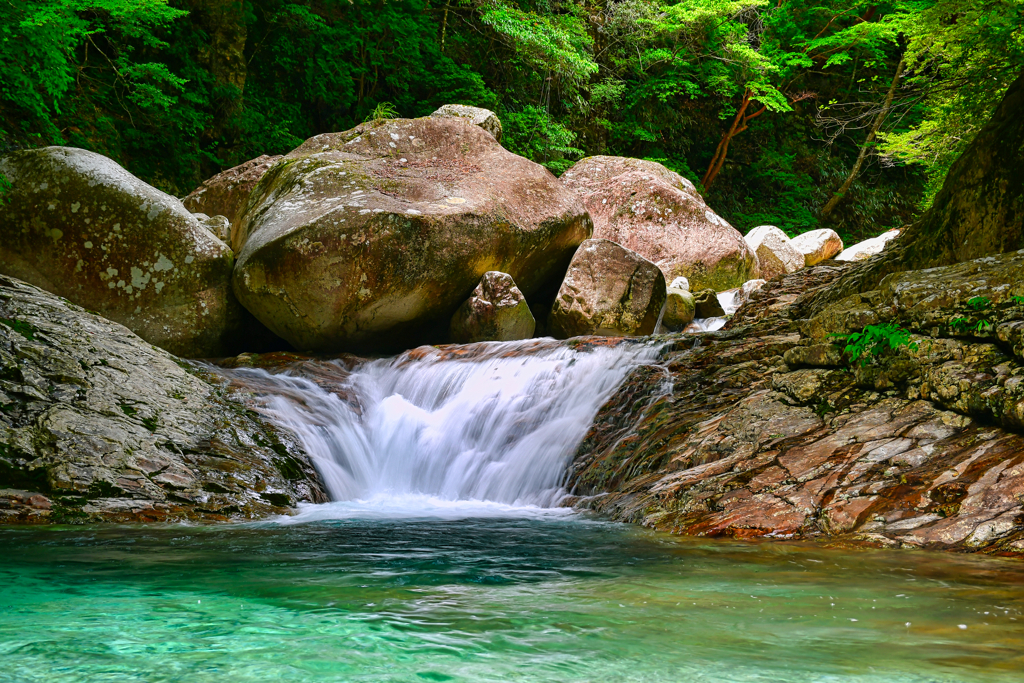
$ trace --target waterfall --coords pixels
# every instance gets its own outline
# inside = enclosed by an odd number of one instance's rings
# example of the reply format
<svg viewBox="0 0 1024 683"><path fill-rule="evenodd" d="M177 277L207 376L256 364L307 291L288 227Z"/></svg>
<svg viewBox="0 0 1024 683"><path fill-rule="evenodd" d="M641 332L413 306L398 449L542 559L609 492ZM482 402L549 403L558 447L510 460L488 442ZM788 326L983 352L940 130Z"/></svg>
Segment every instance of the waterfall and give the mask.
<svg viewBox="0 0 1024 683"><path fill-rule="evenodd" d="M551 507L566 493L562 488L568 464L600 408L633 367L656 357L656 347L631 340L601 341L571 345L546 339L520 342L485 343L454 347L423 347L394 358L364 362L347 373L339 363L337 372L343 379L329 390L295 369L275 374L251 368L229 373L258 389L269 417L296 434L321 474L333 501L428 499L435 501L484 501L496 504Z"/></svg>

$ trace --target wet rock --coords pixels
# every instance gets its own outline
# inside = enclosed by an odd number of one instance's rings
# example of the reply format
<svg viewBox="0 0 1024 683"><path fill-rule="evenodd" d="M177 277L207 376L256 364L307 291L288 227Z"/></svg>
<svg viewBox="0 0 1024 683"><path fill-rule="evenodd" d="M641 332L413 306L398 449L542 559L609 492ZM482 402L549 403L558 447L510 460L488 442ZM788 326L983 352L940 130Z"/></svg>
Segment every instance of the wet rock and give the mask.
<svg viewBox="0 0 1024 683"><path fill-rule="evenodd" d="M746 242L757 255L760 266L760 279L768 280L798 270L804 266L804 256L791 244L787 235L777 227L769 225L753 228L745 237Z"/></svg>
<svg viewBox="0 0 1024 683"><path fill-rule="evenodd" d="M696 308L694 297L688 290L670 287L667 291L667 296L663 319L663 324L670 329L675 330L682 329L694 319Z"/></svg>
<svg viewBox="0 0 1024 683"><path fill-rule="evenodd" d="M85 150L63 147L49 147L12 153L0 160L0 169L13 184L0 211L4 239L0 249L0 272L36 285L128 327L145 340L183 357L224 356L235 348L243 322L243 310L231 291L232 251L183 207L181 202L134 177L110 159Z"/></svg>
<svg viewBox="0 0 1024 683"><path fill-rule="evenodd" d="M441 107L431 114L431 117L440 118L458 118L465 119L483 129L492 135L499 143L502 138L502 125L500 120L494 112L484 108L464 105L446 104Z"/></svg>
<svg viewBox="0 0 1024 683"><path fill-rule="evenodd" d="M710 209L689 181L655 162L621 157L597 156L583 159L563 174L561 182L579 194L594 221L594 237L607 239L623 245L658 265L668 281L681 276L687 278L693 289L711 287L721 291L738 286L748 279L759 277L757 260L740 233Z"/></svg>
<svg viewBox="0 0 1024 683"><path fill-rule="evenodd" d="M211 216L223 216L227 218L229 225L234 226L240 217L252 190L265 173L282 157L263 155L235 167L226 170L205 181L182 201L186 209L194 213L201 213ZM228 242L236 252L239 245L229 233Z"/></svg>
<svg viewBox="0 0 1024 683"><path fill-rule="evenodd" d="M790 245L804 255L804 265L811 266L834 257L843 252L844 246L841 238L835 231L826 228L805 232L790 240Z"/></svg>
<svg viewBox="0 0 1024 683"><path fill-rule="evenodd" d="M297 443L251 410L244 392L225 390L218 379L145 342L125 328L18 280L0 276L0 363L4 367L0 393L0 522L150 521L247 519L282 513L299 501L322 502L325 498L318 475Z"/></svg>
<svg viewBox="0 0 1024 683"><path fill-rule="evenodd" d="M536 322L527 302L511 277L505 273L490 271L485 274L469 299L456 311L451 321L450 333L451 341L458 343L468 343L484 341L511 341L531 338L535 332Z"/></svg>
<svg viewBox="0 0 1024 683"><path fill-rule="evenodd" d="M751 299L753 294L760 291L766 283L766 280L762 279L756 279L745 282L739 289L737 295L737 299L740 306Z"/></svg>
<svg viewBox="0 0 1024 683"><path fill-rule="evenodd" d="M834 258L838 261L858 261L867 259L882 252L886 244L898 236L900 232L897 228L886 232L874 238L868 239L844 249L839 255Z"/></svg>
<svg viewBox="0 0 1024 683"><path fill-rule="evenodd" d="M652 334L666 299L665 278L657 266L633 252L604 238L584 241L574 256L558 293L548 321L550 333L558 339L585 335L626 336Z"/></svg>
<svg viewBox="0 0 1024 683"><path fill-rule="evenodd" d="M579 201L544 168L503 149L490 134L462 118L417 118L367 122L349 131L315 136L280 160L257 185L238 228L240 249L234 275L234 288L243 305L274 332L301 350L392 349L445 340L452 315L488 271L508 272L526 297L556 283L580 243L591 235L592 223Z"/></svg>
<svg viewBox="0 0 1024 683"><path fill-rule="evenodd" d="M719 300L716 292L712 289L705 289L694 294L695 310L695 318L702 319L725 316L725 312Z"/></svg>

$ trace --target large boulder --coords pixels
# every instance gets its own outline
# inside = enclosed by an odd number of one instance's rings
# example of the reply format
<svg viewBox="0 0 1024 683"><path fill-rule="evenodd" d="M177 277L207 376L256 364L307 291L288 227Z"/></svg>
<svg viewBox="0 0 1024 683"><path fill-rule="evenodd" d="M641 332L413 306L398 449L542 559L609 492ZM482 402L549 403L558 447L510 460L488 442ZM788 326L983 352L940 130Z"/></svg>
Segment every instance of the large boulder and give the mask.
<svg viewBox="0 0 1024 683"><path fill-rule="evenodd" d="M189 213L180 201L144 183L110 159L79 148L49 147L12 153L0 160L0 170L13 185L0 208L0 272L30 282L128 327L145 340L178 355L192 357L222 355L232 349L244 320L244 312L231 292L232 250Z"/></svg>
<svg viewBox="0 0 1024 683"><path fill-rule="evenodd" d="M488 270L509 273L527 298L561 276L577 246L592 233L592 222L576 196L541 166L504 150L487 131L461 118L426 118L412 120L398 119L365 123L347 132L314 136L274 165L254 189L237 233L240 250L234 276L235 293L250 312L296 348L323 351L400 348L446 338L450 318Z"/></svg>
<svg viewBox="0 0 1024 683"><path fill-rule="evenodd" d="M735 287L759 275L758 263L754 254L737 231L708 207L690 182L658 163L621 157L597 156L582 159L561 177L563 184L579 193L594 222L594 237L612 240L654 262L669 280L684 276L689 280L692 290L710 287L720 291Z"/></svg>
<svg viewBox="0 0 1024 683"><path fill-rule="evenodd" d="M495 113L488 109L466 105L446 104L441 107L431 114L431 117L440 118L460 118L465 119L475 125L479 126L492 135L500 143L502 136L502 123Z"/></svg>
<svg viewBox="0 0 1024 683"><path fill-rule="evenodd" d="M746 235L745 240L752 250L756 252L760 268L760 279L770 280L776 277L796 271L803 267L805 263L804 255L791 244L787 235L779 228L769 225L763 225L753 229Z"/></svg>
<svg viewBox="0 0 1024 683"><path fill-rule="evenodd" d="M247 201L252 190L270 167L282 157L263 155L222 172L208 179L182 200L186 209L193 213L205 214L210 217L225 216L230 226L235 226L245 207ZM237 251L237 245L233 240L228 242Z"/></svg>
<svg viewBox="0 0 1024 683"><path fill-rule="evenodd" d="M4 376L0 418L0 522L78 523L84 521L134 522L243 519L282 514L298 502L324 502L327 497L313 465L294 437L248 408L259 406L254 395L225 389L222 379L208 380L168 353L153 346L121 326L21 281L0 275L0 362Z"/></svg>
<svg viewBox="0 0 1024 683"><path fill-rule="evenodd" d="M531 338L537 324L527 302L510 275L495 271L490 271L485 274L469 299L464 302L452 317L450 328L450 340L457 343L468 343L486 341L511 341Z"/></svg>
<svg viewBox="0 0 1024 683"><path fill-rule="evenodd" d="M826 228L805 232L790 240L791 246L804 255L804 266L811 266L834 257L843 251L844 247L841 237L833 230Z"/></svg>
<svg viewBox="0 0 1024 683"><path fill-rule="evenodd" d="M558 339L586 335L624 336L653 334L666 298L665 278L658 267L643 257L613 242L603 239L589 239L581 245L574 256L556 297L548 322L550 333Z"/></svg>

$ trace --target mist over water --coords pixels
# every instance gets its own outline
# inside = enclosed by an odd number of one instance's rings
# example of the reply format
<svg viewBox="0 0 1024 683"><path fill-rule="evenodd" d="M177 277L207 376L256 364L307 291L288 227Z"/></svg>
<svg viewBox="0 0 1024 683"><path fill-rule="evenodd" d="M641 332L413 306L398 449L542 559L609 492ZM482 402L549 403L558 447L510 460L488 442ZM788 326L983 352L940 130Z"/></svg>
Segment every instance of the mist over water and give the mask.
<svg viewBox="0 0 1024 683"><path fill-rule="evenodd" d="M657 347L628 341L606 346L573 348L553 341L532 340L411 351L395 358L367 362L353 370L341 392L330 392L300 374L271 374L263 370L238 370L235 374L255 379L263 389L266 413L296 434L322 474L332 500L349 503L314 512L307 509L300 517L365 513L402 517L419 512L432 516L489 516L501 513L527 514L556 505L565 494L563 485L568 464L599 409L633 368L656 357Z"/></svg>

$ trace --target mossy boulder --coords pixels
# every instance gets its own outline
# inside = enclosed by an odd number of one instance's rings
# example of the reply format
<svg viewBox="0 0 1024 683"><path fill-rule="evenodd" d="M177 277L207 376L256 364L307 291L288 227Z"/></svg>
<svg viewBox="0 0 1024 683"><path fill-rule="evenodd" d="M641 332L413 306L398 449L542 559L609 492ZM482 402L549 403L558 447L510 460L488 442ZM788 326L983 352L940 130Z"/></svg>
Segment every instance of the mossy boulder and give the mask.
<svg viewBox="0 0 1024 683"><path fill-rule="evenodd" d="M657 266L641 256L613 242L603 239L593 239L585 241L576 252L556 297L548 322L550 333L558 339L586 335L623 336L649 335L653 333L666 299L665 277Z"/></svg>
<svg viewBox="0 0 1024 683"><path fill-rule="evenodd" d="M220 356L231 351L244 321L244 311L231 292L232 250L186 210L180 201L139 180L109 158L79 148L49 147L12 153L0 159L0 170L13 185L0 208L0 272L34 284L124 325L147 341L183 357Z"/></svg>
<svg viewBox="0 0 1024 683"><path fill-rule="evenodd" d="M595 156L582 159L561 177L562 183L579 194L594 221L594 237L614 241L655 263L669 281L686 276L692 291L708 287L721 291L737 287L747 280L759 277L757 258L740 233L710 209L690 182L656 162L621 157Z"/></svg>
<svg viewBox="0 0 1024 683"><path fill-rule="evenodd" d="M663 325L672 330L681 330L694 319L696 306L693 294L683 288L668 287L667 296L663 320Z"/></svg>
<svg viewBox="0 0 1024 683"><path fill-rule="evenodd" d="M579 200L543 167L502 148L489 133L462 118L428 118L368 122L346 132L315 136L277 162L255 187L237 234L240 250L233 283L239 299L264 324L299 349L324 351L396 349L445 340L451 316L489 270L508 273L527 297L560 278L578 245L592 233L592 222Z"/></svg>

